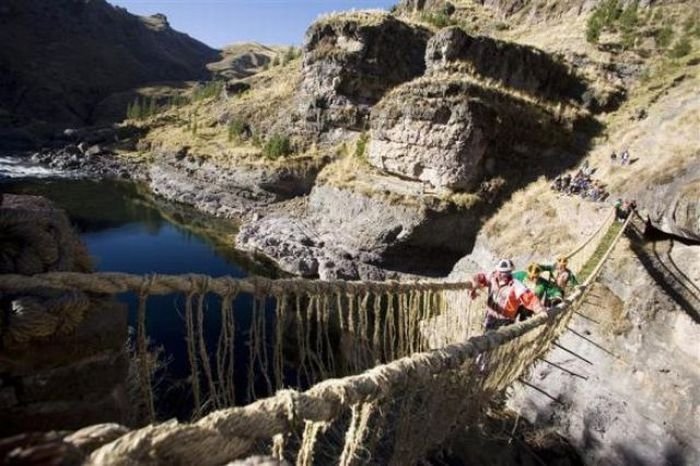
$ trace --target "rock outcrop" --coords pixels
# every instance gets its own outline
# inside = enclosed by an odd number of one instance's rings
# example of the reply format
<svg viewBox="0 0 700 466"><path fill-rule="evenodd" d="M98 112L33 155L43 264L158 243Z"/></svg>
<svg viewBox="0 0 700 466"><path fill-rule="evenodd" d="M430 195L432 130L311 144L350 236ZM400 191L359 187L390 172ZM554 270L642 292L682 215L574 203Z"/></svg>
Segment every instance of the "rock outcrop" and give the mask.
<svg viewBox="0 0 700 466"><path fill-rule="evenodd" d="M477 87L462 81L423 78L402 86L389 95L373 109L371 117L371 141L368 158L372 165L388 173L428 183L435 187L456 190L466 190L474 187L481 178L486 152L497 131L497 114L480 96Z"/></svg>
<svg viewBox="0 0 700 466"><path fill-rule="evenodd" d="M384 98L372 111L368 161L375 167L388 173L408 179L425 182L440 190L473 190L485 174L499 174L515 184L546 174L547 159L553 159L549 166L563 166L573 162L550 149L570 143L573 122L559 117L546 108L499 90L486 87L457 75L436 75L418 79L400 86Z"/></svg>
<svg viewBox="0 0 700 466"><path fill-rule="evenodd" d="M318 20L307 31L303 48L303 80L298 98L302 130L315 135L340 128L360 131L366 129L369 110L391 88L418 76L425 72L424 53L429 35L427 30L407 24L392 16L381 12L355 12L334 15Z"/></svg>
<svg viewBox="0 0 700 466"><path fill-rule="evenodd" d="M560 102L571 99L580 100L587 88L582 80L573 74L567 65L557 60L547 53L536 48L498 40L484 36L471 36L459 27L450 27L441 30L432 37L428 43L426 51L426 61L427 73L466 73L480 80L497 83L508 88L539 98Z"/></svg>
<svg viewBox="0 0 700 466"><path fill-rule="evenodd" d="M304 276L325 279L380 279L402 273L445 274L457 259L471 249L478 222L478 209L465 212L455 208L396 202L378 195L367 195L329 185L315 186L309 197L305 213L294 218L284 214L273 215L243 226L237 238L237 245L243 249L260 252L274 259L283 270Z"/></svg>
<svg viewBox="0 0 700 466"><path fill-rule="evenodd" d="M648 214L651 224L656 228L666 233L695 242L700 242L700 163L696 161L690 164L677 174L668 183L660 184L652 184L637 192L637 198Z"/></svg>
<svg viewBox="0 0 700 466"><path fill-rule="evenodd" d="M309 193L323 162L318 163L302 164L296 167L291 164L282 165L278 167L261 164L257 165L239 165L234 168L189 152L188 146L175 151L161 150L158 161L149 166L146 178L150 188L156 194L169 200L186 203L204 212L224 218L240 218L250 214L252 210L261 209L273 203Z"/></svg>

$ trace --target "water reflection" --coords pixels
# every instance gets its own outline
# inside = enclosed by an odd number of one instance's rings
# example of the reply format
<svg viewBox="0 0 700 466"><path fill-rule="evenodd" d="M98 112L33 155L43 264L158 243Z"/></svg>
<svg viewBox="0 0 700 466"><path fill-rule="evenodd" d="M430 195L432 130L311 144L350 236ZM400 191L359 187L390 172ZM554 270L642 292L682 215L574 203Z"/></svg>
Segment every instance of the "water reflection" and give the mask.
<svg viewBox="0 0 700 466"><path fill-rule="evenodd" d="M276 269L232 248L237 225L202 215L185 206L161 201L153 197L142 187L134 183L80 180L25 180L4 182L1 186L5 192L39 195L49 198L66 211L88 249L96 270L140 274L176 274L195 273L217 277L227 275L240 278L250 274L276 276ZM161 417L176 416L187 420L192 408L184 319L184 297L180 295L151 296L148 301L147 328L152 348L162 347L169 362L166 369L157 374L160 383L157 389L159 413ZM203 328L210 354L214 354L220 328L220 297L207 296ZM241 295L234 302L237 326L235 340L242 343L250 331L252 296ZM137 298L132 292L117 297L128 306L130 327L136 327ZM246 367L247 347L236 345L235 364L239 369ZM246 369L235 372L236 386L246 386ZM271 325L274 321L274 302L269 300L265 307ZM239 397L238 403L248 401Z"/></svg>

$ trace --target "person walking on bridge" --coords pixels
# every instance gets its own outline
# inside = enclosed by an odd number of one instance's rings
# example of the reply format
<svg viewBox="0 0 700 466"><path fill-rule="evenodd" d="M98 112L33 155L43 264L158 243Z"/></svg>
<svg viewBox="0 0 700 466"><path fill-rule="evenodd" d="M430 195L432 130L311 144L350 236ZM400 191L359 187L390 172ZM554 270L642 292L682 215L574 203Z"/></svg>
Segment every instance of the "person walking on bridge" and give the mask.
<svg viewBox="0 0 700 466"><path fill-rule="evenodd" d="M566 292L567 288L579 285L579 283L573 272L568 267L568 260L567 256L562 255L557 258L556 264L554 267L554 278L558 287L564 292Z"/></svg>
<svg viewBox="0 0 700 466"><path fill-rule="evenodd" d="M500 259L495 270L489 274L482 272L476 274L473 279L471 296L474 300L478 294L478 289L487 288L488 296L484 328L489 330L513 323L519 316L522 318L526 317L531 313L545 311L544 307L533 291L528 288L521 282L513 277L513 262L508 259Z"/></svg>
<svg viewBox="0 0 700 466"><path fill-rule="evenodd" d="M520 271L514 272L513 277L521 282L531 290L544 305L549 306L556 305L563 301L563 291L554 280L555 266L552 265L540 264L534 262L528 265L527 271ZM550 280L542 276L543 272L548 272Z"/></svg>

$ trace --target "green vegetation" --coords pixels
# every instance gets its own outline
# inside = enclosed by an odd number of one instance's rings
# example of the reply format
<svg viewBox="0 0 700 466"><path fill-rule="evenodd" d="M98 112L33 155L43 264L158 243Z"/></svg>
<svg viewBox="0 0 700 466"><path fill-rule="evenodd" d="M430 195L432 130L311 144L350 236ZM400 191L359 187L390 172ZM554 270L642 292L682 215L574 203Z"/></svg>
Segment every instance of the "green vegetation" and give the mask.
<svg viewBox="0 0 700 466"><path fill-rule="evenodd" d="M445 13L441 12L433 13L423 12L420 17L420 20L427 23L432 25L438 28L442 28L455 25L459 23L453 19Z"/></svg>
<svg viewBox="0 0 700 466"><path fill-rule="evenodd" d="M586 263L582 268L577 277L580 282L583 283L593 271L612 244L613 241L619 232L623 224L616 221L611 224L611 225L599 244L595 251Z"/></svg>
<svg viewBox="0 0 700 466"><path fill-rule="evenodd" d="M587 22L586 35L587 41L591 43L598 43L602 31L611 29L622 13L623 13L618 3L618 0L605 0L596 7Z"/></svg>
<svg viewBox="0 0 700 466"><path fill-rule="evenodd" d="M151 117L164 110L165 108L159 105L155 96L145 97L138 96L132 103L127 105L126 116L128 119L141 120Z"/></svg>
<svg viewBox="0 0 700 466"><path fill-rule="evenodd" d="M228 142L232 142L240 140L241 138L246 132L248 128L248 124L243 120L237 119L235 118L228 122L227 130Z"/></svg>
<svg viewBox="0 0 700 466"><path fill-rule="evenodd" d="M645 11L639 9L637 0L623 8L623 0L603 0L593 11L586 24L586 40L591 43L598 43L603 32L612 32L620 34L619 44L626 50L636 49L642 37L653 37L657 49L667 50L668 55L673 58L678 58L688 55L692 50L692 40L694 36L700 37L700 26L697 13L689 16L682 21L677 21L678 29L682 29L682 35L675 43L672 49L668 49L674 41L674 37L678 31L674 27L674 16L665 15L661 7L655 8L650 8ZM637 51L644 56L650 55L648 50Z"/></svg>
<svg viewBox="0 0 700 466"><path fill-rule="evenodd" d="M654 38L657 45L662 48L665 48L669 46L673 38L674 32L670 25L666 24L661 28L654 31Z"/></svg>
<svg viewBox="0 0 700 466"><path fill-rule="evenodd" d="M270 159L275 159L286 156L292 153L291 142L287 136L278 134L273 134L268 140L263 148L263 155Z"/></svg>
<svg viewBox="0 0 700 466"><path fill-rule="evenodd" d="M700 38L700 15L697 13L689 16L683 24L683 32L689 35L693 35L696 37Z"/></svg>
<svg viewBox="0 0 700 466"><path fill-rule="evenodd" d="M367 133L363 132L360 136L356 142L355 150L354 155L356 158L363 159L365 158L366 147L369 140L369 136Z"/></svg>
<svg viewBox="0 0 700 466"><path fill-rule="evenodd" d="M669 56L672 58L681 58L689 54L692 50L692 47L689 36L685 35L678 40L675 44L673 48L669 52Z"/></svg>
<svg viewBox="0 0 700 466"><path fill-rule="evenodd" d="M623 13L617 0L605 0L596 7L587 22L586 35L587 42L596 43L599 41L600 35L604 30L609 30L613 28L615 23ZM633 21L633 15L631 11L627 13L625 22L629 23ZM625 11L632 9L630 5ZM636 3L634 10L636 15Z"/></svg>
<svg viewBox="0 0 700 466"><path fill-rule="evenodd" d="M224 84L222 81L210 81L203 85L196 88L193 93L192 97L192 101L194 102L219 96L223 90Z"/></svg>
<svg viewBox="0 0 700 466"><path fill-rule="evenodd" d="M298 49L293 46L290 46L285 52L282 58L282 60L281 64L284 65L288 63L301 56L301 49Z"/></svg>

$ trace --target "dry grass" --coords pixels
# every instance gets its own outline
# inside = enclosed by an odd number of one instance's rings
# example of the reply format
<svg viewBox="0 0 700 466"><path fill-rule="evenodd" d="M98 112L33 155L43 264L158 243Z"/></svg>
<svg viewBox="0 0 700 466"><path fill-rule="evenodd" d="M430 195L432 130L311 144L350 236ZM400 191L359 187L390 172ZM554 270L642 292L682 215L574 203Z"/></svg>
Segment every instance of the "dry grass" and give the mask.
<svg viewBox="0 0 700 466"><path fill-rule="evenodd" d="M387 11L379 9L366 9L362 10L354 10L339 12L332 12L318 16L314 24L318 26L348 22L356 22L363 26L375 26L379 25L387 19L390 15Z"/></svg>
<svg viewBox="0 0 700 466"><path fill-rule="evenodd" d="M684 68L679 69L674 66L671 71L661 72L648 82L641 83L632 91L629 101L617 112L607 118L607 134L598 141L589 158L592 165L598 167L597 177L607 181L611 190L622 194L635 191L650 185L669 181L695 159L700 152L700 133L697 129L700 125L700 95L696 92L700 85L697 66L693 69ZM610 162L609 155L614 150L619 154L625 147L629 149L633 163L625 168ZM648 115L642 120L635 119L641 109Z"/></svg>
<svg viewBox="0 0 700 466"><path fill-rule="evenodd" d="M262 72L250 79L252 88L241 95L228 98L223 95L173 108L139 124L148 128L150 133L144 138L145 146L154 149L175 150L188 145L191 152L202 158L213 160L224 166L234 166L239 163L260 163L262 151L260 146L280 122L285 120L293 105L294 92L299 83L301 63L298 58L283 65L274 67ZM246 139L229 137L227 120L237 119L249 125L253 131L253 137ZM309 153L296 154L300 157L309 157ZM196 123L197 130L192 129Z"/></svg>
<svg viewBox="0 0 700 466"><path fill-rule="evenodd" d="M490 249L503 256L542 258L550 258L573 248L597 226L608 212L607 206L582 200L577 197L566 197L551 191L548 180L541 178L525 188L515 192L508 201L504 203L498 211L485 222L482 231L488 238Z"/></svg>

